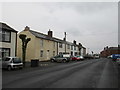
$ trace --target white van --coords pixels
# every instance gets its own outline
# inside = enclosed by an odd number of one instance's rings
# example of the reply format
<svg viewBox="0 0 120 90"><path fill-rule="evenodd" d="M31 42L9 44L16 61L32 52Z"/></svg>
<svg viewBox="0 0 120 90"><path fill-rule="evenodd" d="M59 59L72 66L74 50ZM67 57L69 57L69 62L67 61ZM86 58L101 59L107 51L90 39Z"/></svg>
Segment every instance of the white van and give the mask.
<svg viewBox="0 0 120 90"><path fill-rule="evenodd" d="M23 64L20 58L16 57L4 57L6 58L2 58L2 68L8 69L9 70L18 68L21 69L23 68Z"/></svg>

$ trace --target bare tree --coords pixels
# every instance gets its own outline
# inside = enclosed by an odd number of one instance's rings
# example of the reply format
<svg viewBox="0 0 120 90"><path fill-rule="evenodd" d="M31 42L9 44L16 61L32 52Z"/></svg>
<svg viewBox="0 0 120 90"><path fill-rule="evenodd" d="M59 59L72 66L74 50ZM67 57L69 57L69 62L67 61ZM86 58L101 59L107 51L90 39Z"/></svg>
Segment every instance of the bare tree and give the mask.
<svg viewBox="0 0 120 90"><path fill-rule="evenodd" d="M22 41L22 57L24 68L25 66L26 54L26 50L28 42L32 39L30 38L26 38L26 35L22 34L20 34L19 37Z"/></svg>

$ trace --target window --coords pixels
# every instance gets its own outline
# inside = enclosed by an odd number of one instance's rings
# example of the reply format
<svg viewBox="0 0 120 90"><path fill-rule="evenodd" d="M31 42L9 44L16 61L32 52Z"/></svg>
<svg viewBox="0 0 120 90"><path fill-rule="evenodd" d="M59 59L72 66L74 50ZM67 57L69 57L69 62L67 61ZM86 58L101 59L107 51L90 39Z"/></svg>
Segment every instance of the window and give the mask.
<svg viewBox="0 0 120 90"><path fill-rule="evenodd" d="M43 40L41 38L40 42L40 46L43 47Z"/></svg>
<svg viewBox="0 0 120 90"><path fill-rule="evenodd" d="M40 53L40 57L43 57L43 50L41 50Z"/></svg>
<svg viewBox="0 0 120 90"><path fill-rule="evenodd" d="M11 37L11 32L7 31L3 30L5 31L1 30L0 29L0 34L1 38L0 36L0 42L10 42L11 40L10 41Z"/></svg>
<svg viewBox="0 0 120 90"><path fill-rule="evenodd" d="M4 56L3 61L8 61L12 58L7 58L5 57Z"/></svg>
<svg viewBox="0 0 120 90"><path fill-rule="evenodd" d="M21 59L19 58L13 58L12 61L13 59L13 63L21 63Z"/></svg>
<svg viewBox="0 0 120 90"><path fill-rule="evenodd" d="M76 46L74 46L74 50L76 50Z"/></svg>
<svg viewBox="0 0 120 90"><path fill-rule="evenodd" d="M62 48L62 43L59 43L59 48Z"/></svg>
<svg viewBox="0 0 120 90"><path fill-rule="evenodd" d="M78 47L76 47L76 50L80 51Z"/></svg>
<svg viewBox="0 0 120 90"><path fill-rule="evenodd" d="M0 58L1 58L5 57L10 56L10 48L0 48Z"/></svg>
<svg viewBox="0 0 120 90"><path fill-rule="evenodd" d="M53 42L53 48L55 48L55 42Z"/></svg>
<svg viewBox="0 0 120 90"><path fill-rule="evenodd" d="M55 51L53 51L53 56L55 56Z"/></svg>
<svg viewBox="0 0 120 90"><path fill-rule="evenodd" d="M67 48L70 49L70 45L68 43Z"/></svg>
<svg viewBox="0 0 120 90"><path fill-rule="evenodd" d="M73 50L73 46L71 46L71 50Z"/></svg>

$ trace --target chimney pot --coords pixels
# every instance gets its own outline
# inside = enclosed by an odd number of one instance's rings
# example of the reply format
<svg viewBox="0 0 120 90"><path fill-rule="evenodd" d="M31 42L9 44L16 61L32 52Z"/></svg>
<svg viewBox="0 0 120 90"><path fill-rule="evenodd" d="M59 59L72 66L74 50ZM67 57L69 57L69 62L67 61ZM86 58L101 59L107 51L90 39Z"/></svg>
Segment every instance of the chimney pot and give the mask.
<svg viewBox="0 0 120 90"><path fill-rule="evenodd" d="M76 41L74 39L73 43L76 44Z"/></svg>
<svg viewBox="0 0 120 90"><path fill-rule="evenodd" d="M48 34L49 37L52 37L53 36L53 32L49 29Z"/></svg>
<svg viewBox="0 0 120 90"><path fill-rule="evenodd" d="M26 26L24 30L25 31L29 31L30 29L30 27Z"/></svg>
<svg viewBox="0 0 120 90"><path fill-rule="evenodd" d="M80 42L79 45L80 46L82 47L82 44Z"/></svg>

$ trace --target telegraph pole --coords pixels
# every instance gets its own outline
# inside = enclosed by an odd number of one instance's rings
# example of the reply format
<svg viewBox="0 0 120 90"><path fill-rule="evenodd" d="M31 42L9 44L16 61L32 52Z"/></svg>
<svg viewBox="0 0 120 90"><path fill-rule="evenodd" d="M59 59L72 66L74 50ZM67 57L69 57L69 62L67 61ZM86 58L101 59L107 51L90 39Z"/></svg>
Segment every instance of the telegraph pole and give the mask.
<svg viewBox="0 0 120 90"><path fill-rule="evenodd" d="M64 32L65 38L64 37L65 41L65 54L66 52L66 32Z"/></svg>
<svg viewBox="0 0 120 90"><path fill-rule="evenodd" d="M88 49L88 56L89 54L89 47Z"/></svg>

